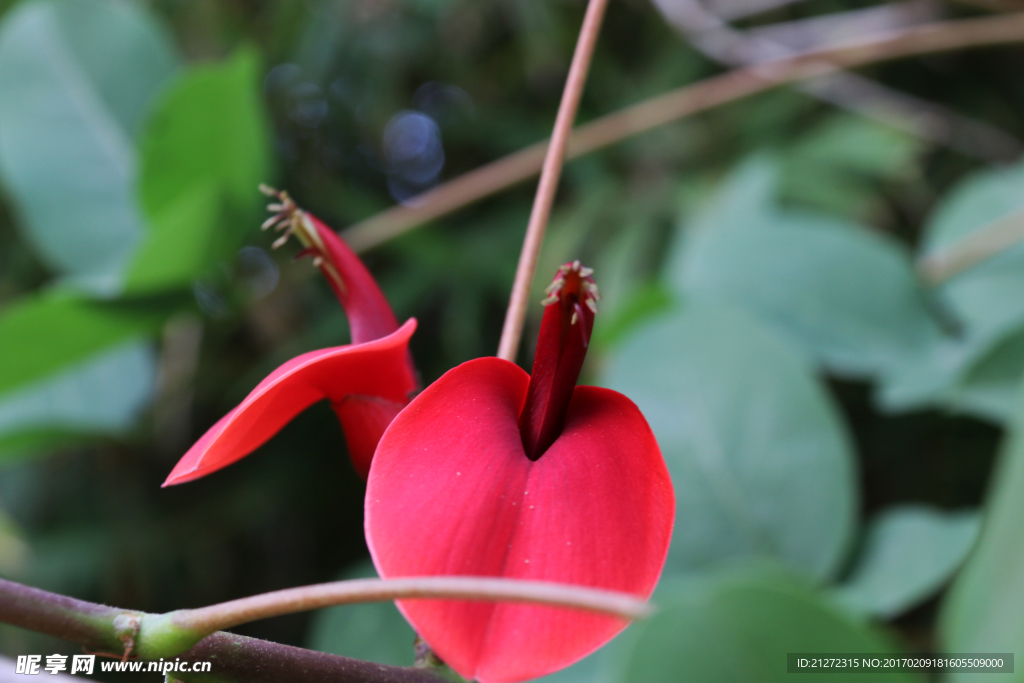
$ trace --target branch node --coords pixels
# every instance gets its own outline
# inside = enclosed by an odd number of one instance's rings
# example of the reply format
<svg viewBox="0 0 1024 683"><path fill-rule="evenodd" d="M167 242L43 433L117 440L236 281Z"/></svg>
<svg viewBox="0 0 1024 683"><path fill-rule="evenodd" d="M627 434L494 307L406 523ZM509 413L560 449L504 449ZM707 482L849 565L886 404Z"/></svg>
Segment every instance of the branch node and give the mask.
<svg viewBox="0 0 1024 683"><path fill-rule="evenodd" d="M125 612L114 618L112 624L116 637L123 644L124 650L120 660L124 662L128 660L135 647L135 640L139 633L141 626L141 615L129 612Z"/></svg>

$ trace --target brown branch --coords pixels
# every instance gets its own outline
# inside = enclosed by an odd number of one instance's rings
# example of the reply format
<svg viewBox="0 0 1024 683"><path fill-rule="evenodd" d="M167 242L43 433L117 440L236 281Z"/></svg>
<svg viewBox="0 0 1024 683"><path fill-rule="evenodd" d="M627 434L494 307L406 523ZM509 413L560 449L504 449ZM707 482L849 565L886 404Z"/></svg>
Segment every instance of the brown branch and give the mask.
<svg viewBox="0 0 1024 683"><path fill-rule="evenodd" d="M696 113L786 84L867 64L916 55L1024 41L1024 12L1014 14L926 24L855 43L796 55L732 71L649 99L595 120L576 129L569 142L566 158L575 158L622 140ZM406 205L394 207L345 230L342 237L357 251L367 250L431 220L530 178L541 169L548 141L542 141L443 184L416 197Z"/></svg>
<svg viewBox="0 0 1024 683"><path fill-rule="evenodd" d="M879 32L901 31L937 18L940 7L929 0L912 0L761 27L745 31L735 29L719 17L707 10L701 0L662 0L656 3L668 21L682 32L705 55L723 64L734 67L761 63L794 55L802 51L823 49L829 45L867 39ZM838 71L797 85L806 94L933 143L942 144L966 154L990 161L1004 161L1017 157L1022 146L1014 137L985 123L972 120L939 104L920 99L849 71ZM864 29L876 25L871 34ZM822 39L831 36L827 43Z"/></svg>
<svg viewBox="0 0 1024 683"><path fill-rule="evenodd" d="M540 180L528 224L517 268L497 353L498 357L514 362L517 353L528 306L529 292L550 214L557 190L567 147L604 15L608 0L589 0L560 104L551 138L543 163Z"/></svg>
<svg viewBox="0 0 1024 683"><path fill-rule="evenodd" d="M588 610L632 620L650 615L650 605L630 594L571 585L483 577L413 577L389 580L365 579L328 583L283 590L196 609L154 614L98 605L0 579L0 621L74 642L92 651L137 656L146 660L179 658L183 661L215 661L219 679L252 683L295 680L295 671L313 672L302 681L340 681L344 683L437 683L437 677L414 669L390 667L255 640L216 631L260 619L335 605L398 599L448 599L523 602ZM175 673L182 681L190 678Z"/></svg>
<svg viewBox="0 0 1024 683"><path fill-rule="evenodd" d="M236 683L293 683L298 680L308 683L446 683L445 679L427 670L382 665L264 641L228 633L213 633L189 649L170 656L186 662L213 662L211 674L198 675L175 673L173 678L186 682L215 680ZM88 650L116 654L137 652L136 639L140 637L140 623L153 615L90 603L0 579L0 621L79 644Z"/></svg>

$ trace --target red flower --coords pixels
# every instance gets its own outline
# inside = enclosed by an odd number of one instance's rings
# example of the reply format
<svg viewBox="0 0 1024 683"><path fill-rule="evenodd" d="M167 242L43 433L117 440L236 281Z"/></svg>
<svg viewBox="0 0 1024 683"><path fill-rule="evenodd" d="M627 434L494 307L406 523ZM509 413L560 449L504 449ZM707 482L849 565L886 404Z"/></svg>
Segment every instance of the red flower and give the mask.
<svg viewBox="0 0 1024 683"><path fill-rule="evenodd" d="M597 292L589 272L577 263L563 265L550 288L531 377L510 361L485 357L459 365L426 389L399 414L380 441L368 479L365 525L370 552L381 576L467 575L542 580L612 589L649 597L660 575L668 549L675 509L671 480L653 434L636 406L627 397L605 388L575 386L592 330ZM487 683L518 681L545 675L575 662L614 637L626 624L621 619L569 609L506 603L405 600L397 602L403 614L435 652L463 677Z"/></svg>
<svg viewBox="0 0 1024 683"><path fill-rule="evenodd" d="M417 324L412 318L400 328L382 292L359 258L336 234L314 216L298 208L285 192L266 191L280 198L280 203L270 205L278 213L264 224L264 228L277 224L286 231L274 244L279 247L293 232L305 244L305 251L328 280L348 316L353 344L308 352L289 361L267 376L239 405L211 427L181 459L165 481L164 486L192 481L233 463L258 448L300 412L319 400L329 399L342 424L352 463L359 474L365 478L380 436L418 387L407 344Z"/></svg>

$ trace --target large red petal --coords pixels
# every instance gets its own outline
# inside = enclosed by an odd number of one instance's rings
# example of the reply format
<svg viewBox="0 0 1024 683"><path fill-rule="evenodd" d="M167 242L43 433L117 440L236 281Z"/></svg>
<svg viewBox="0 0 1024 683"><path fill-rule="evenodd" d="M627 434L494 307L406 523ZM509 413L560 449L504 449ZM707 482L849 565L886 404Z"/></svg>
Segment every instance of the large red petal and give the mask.
<svg viewBox="0 0 1024 683"><path fill-rule="evenodd" d="M448 575L498 576L551 581L620 590L647 598L657 583L667 552L675 510L671 481L655 439L636 406L619 393L590 386L575 389L562 434L539 460L532 462L525 455L517 423L526 395L528 375L512 363L490 357L463 363L430 386L397 417L382 437L371 467L366 498L366 533L371 554L381 576ZM398 606L429 645L462 676L488 683L519 681L544 675L575 662L608 641L626 625L622 620L575 610L508 603L404 600Z"/></svg>
<svg viewBox="0 0 1024 683"><path fill-rule="evenodd" d="M366 343L341 346L307 353L292 359L271 373L236 407L204 434L176 465L163 486L182 483L199 478L239 460L264 443L300 412L318 400L329 399L337 408L350 395L374 397L390 403L404 404L417 385L408 362L408 342L416 326L416 321L412 319L388 336ZM354 422L343 427L362 427L375 429L373 436L354 434L348 437L364 445L370 440L378 438L384 429L380 424Z"/></svg>

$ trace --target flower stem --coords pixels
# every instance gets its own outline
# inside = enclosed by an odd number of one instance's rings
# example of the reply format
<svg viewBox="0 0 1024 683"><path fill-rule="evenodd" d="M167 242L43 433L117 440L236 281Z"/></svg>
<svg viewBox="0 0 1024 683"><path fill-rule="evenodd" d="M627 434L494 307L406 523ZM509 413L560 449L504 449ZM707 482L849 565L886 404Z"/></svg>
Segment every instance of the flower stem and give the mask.
<svg viewBox="0 0 1024 683"><path fill-rule="evenodd" d="M576 129L569 140L566 159L576 158L620 141L694 114L787 84L840 70L903 57L975 47L1024 41L1024 11L1006 15L931 23L889 32L851 44L843 44L734 70L648 99L597 119ZM373 216L345 230L342 236L355 251L362 252L403 234L422 224L528 179L541 170L549 141L541 141L429 190L406 203Z"/></svg>
<svg viewBox="0 0 1024 683"><path fill-rule="evenodd" d="M501 358L514 362L518 348L528 305L529 292L546 228L556 193L567 147L608 0L589 0L558 111L551 139L544 159L537 191L518 264L497 354Z"/></svg>
<svg viewBox="0 0 1024 683"><path fill-rule="evenodd" d="M581 609L608 614L630 620L647 617L652 609L647 603L633 595L611 591L556 583L467 576L432 576L391 579L363 579L333 582L276 591L191 610L180 610L169 614L175 626L193 632L208 633L265 618L337 605L388 600L423 598L523 602Z"/></svg>

